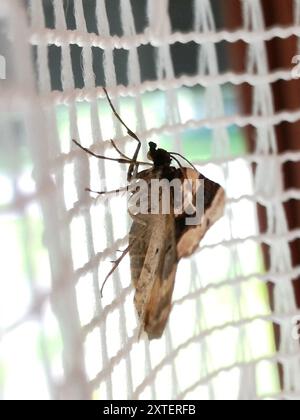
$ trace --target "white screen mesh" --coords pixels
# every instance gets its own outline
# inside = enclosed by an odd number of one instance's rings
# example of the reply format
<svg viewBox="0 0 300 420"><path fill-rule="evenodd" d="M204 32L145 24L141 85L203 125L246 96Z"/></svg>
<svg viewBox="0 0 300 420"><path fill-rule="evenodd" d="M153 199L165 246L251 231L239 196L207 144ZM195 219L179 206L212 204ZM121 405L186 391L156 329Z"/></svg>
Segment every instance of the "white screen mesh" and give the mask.
<svg viewBox="0 0 300 420"><path fill-rule="evenodd" d="M292 282L299 277L300 269L292 265L289 243L300 237L300 229L289 230L283 205L287 201L300 199L299 190L285 190L282 181L282 164L300 160L300 152L278 153L274 126L285 120L292 124L300 119L300 110L274 112L271 84L276 80L292 80L291 70L269 72L265 42L275 37L300 36L299 18L300 2L295 0L295 22L293 26L265 28L260 0L242 0L244 23L239 30L218 29L210 0L195 0L193 4L193 29L185 33L176 31L171 23L168 0L149 0L145 4L145 18L137 33L134 15L137 3L126 0L115 1L114 16L122 29L121 34L113 30L112 15L105 0L81 1L1 0L0 18L7 35L7 80L1 81L1 146L6 163L1 166L1 256L1 302L0 398L188 399L227 399L300 398L299 340L295 336L295 322L300 313L296 305ZM85 187L113 189L126 184L126 168L89 157L71 143L72 137L99 154L114 155L110 138L129 155L135 145L113 116L98 82L103 76L110 95L125 121L142 139L144 156L149 139L191 158L203 174L224 185L228 199L225 215L211 230L193 257L179 263L170 319L163 337L150 343L146 338L138 339L138 326L133 304L133 291L130 285L129 261L125 259L104 289L104 297L100 300L100 288L113 260L126 245L129 222L124 198L95 199L85 192ZM220 72L217 47L221 42L233 43L240 39L248 43L247 73ZM171 46L188 47L191 42L197 49L196 73L178 76L174 68ZM235 87L244 83L253 86L252 115L243 115L239 110ZM145 79L141 67L141 46L152 46L156 68L152 80ZM266 207L268 226L264 234L258 233L257 202ZM243 127L255 127L255 153L247 153L246 138ZM261 244L270 245L270 267L265 267ZM274 285L274 310L269 309L268 282ZM274 324L280 326L280 346L276 352ZM279 364L283 371L283 389L280 385ZM122 66L118 65L118 56L123 53ZM127 79L126 87L120 84L123 76ZM53 68L54 55L59 65ZM258 164L254 175L253 162Z"/></svg>

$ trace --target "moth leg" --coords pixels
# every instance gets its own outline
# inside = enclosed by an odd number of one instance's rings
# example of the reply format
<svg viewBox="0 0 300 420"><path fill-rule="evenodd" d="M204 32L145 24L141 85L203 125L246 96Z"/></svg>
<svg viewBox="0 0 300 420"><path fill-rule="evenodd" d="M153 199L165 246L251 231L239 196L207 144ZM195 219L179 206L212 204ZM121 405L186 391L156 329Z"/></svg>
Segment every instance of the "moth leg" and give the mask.
<svg viewBox="0 0 300 420"><path fill-rule="evenodd" d="M153 165L149 162L145 162L133 160L129 158L114 158L97 154L91 151L90 149L86 148L74 139L72 139L72 140L77 146L90 155L99 159L114 161L120 163L128 164L143 165L151 166Z"/></svg>
<svg viewBox="0 0 300 420"><path fill-rule="evenodd" d="M138 239L138 237L137 237L133 239L133 240L127 247L124 251L117 250L122 253L120 257L115 261L113 261L113 266L112 268L105 278L100 291L101 297L103 297L103 289L106 283L109 278L113 273L119 265L123 259L127 254ZM134 215L134 220L139 219L141 215L136 215L135 217ZM145 226L149 225L148 224L147 222L143 221L140 222ZM142 236L143 232L143 230L141 233Z"/></svg>
<svg viewBox="0 0 300 420"><path fill-rule="evenodd" d="M122 253L120 257L115 261L113 261L113 266L112 268L105 278L100 290L101 298L103 297L103 289L106 283L109 278L113 273L119 265L125 256L126 256L130 249L132 245L131 243L124 251L121 251Z"/></svg>
<svg viewBox="0 0 300 420"><path fill-rule="evenodd" d="M116 190L108 191L96 191L89 189L91 188L86 188L85 191L86 191L100 195L109 194L117 194L121 192L129 191L129 186L127 186Z"/></svg>
<svg viewBox="0 0 300 420"><path fill-rule="evenodd" d="M133 160L126 155L120 150L112 139L111 138L111 142L116 151L124 158L132 161ZM129 178L127 175L128 181L130 181L135 178L136 178L138 172L139 162L135 161L135 167L133 172L131 176ZM129 170L128 171L129 173Z"/></svg>
<svg viewBox="0 0 300 420"><path fill-rule="evenodd" d="M97 154L88 149L83 146L78 142L74 139L71 140L80 148L87 153L99 159L103 159L113 161L115 161L119 163L131 164L132 162L132 160L125 158L127 159L121 158L113 158Z"/></svg>
<svg viewBox="0 0 300 420"><path fill-rule="evenodd" d="M106 89L103 87L106 96L110 106L115 116L126 129L129 136L130 136L138 142L135 152L133 156L132 161L128 170L127 176L127 180L129 181L131 180L133 176L134 170L135 168L135 174L137 170L136 168L138 164L137 163L137 159L141 146L141 141L138 137L125 123L117 112L114 106L111 101Z"/></svg>
<svg viewBox="0 0 300 420"><path fill-rule="evenodd" d="M112 139L110 140L112 145L114 148L120 155L121 156L126 159L131 161L131 158L130 158L123 153L117 146L113 140Z"/></svg>
<svg viewBox="0 0 300 420"><path fill-rule="evenodd" d="M108 191L99 191L91 190L90 188L86 188L85 191L86 191L100 195L109 194L116 194L127 191L128 192L132 192L132 194L135 190L135 186L133 183L123 187L119 188L119 189Z"/></svg>

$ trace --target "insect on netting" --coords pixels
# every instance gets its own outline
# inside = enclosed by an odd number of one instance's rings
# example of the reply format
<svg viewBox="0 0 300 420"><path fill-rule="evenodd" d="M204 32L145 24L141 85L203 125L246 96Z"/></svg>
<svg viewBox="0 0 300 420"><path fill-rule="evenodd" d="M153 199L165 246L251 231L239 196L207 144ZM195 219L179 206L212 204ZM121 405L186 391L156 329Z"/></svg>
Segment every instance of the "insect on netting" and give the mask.
<svg viewBox="0 0 300 420"><path fill-rule="evenodd" d="M223 2L204 0L142 0L68 0L2 0L0 4L1 39L0 52L6 71L0 70L1 141L0 182L1 265L0 314L0 398L139 399L261 399L300 398L299 335L297 329L299 314L292 283L299 277L299 267L292 263L289 243L299 238L299 229L289 229L284 208L284 202L300 199L298 189L285 190L282 178L283 165L290 161L299 162L299 152L278 153L275 126L281 123L295 124L299 119L299 110L277 112L274 107L271 84L279 80L289 81L296 75L291 70L269 71L266 43L276 37L299 36L299 1L294 1L294 22L285 27L266 27L261 2L257 0L232 1L241 11L241 26L233 30L226 25ZM117 148L125 156L133 156L137 144L113 113L105 95L103 85L122 119L141 140L140 161L147 161L148 142L183 156L205 176L223 187L226 193L225 215L209 230L194 254L178 263L170 317L161 339L151 341L139 335L139 325L133 302L129 257L125 256L107 283L101 299L101 286L112 264L127 246L131 222L124 197L95 196L85 190L113 190L126 186L128 165L96 158L83 152L71 139L96 154L118 158ZM245 71L239 74L234 71L225 45L242 41L247 45ZM241 109L237 91L243 83L252 88L252 112L246 116ZM258 204L266 211L267 229L260 231ZM254 127L253 151L249 151L247 129Z"/></svg>

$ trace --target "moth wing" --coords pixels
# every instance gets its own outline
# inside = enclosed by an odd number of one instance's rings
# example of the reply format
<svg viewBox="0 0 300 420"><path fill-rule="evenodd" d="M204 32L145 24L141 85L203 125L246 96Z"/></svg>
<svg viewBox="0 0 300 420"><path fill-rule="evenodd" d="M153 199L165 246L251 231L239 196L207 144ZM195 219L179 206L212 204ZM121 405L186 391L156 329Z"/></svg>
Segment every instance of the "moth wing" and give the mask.
<svg viewBox="0 0 300 420"><path fill-rule="evenodd" d="M131 275L132 283L135 289L134 303L140 320L142 320L147 300L155 277L155 273L159 264L160 254L157 250L162 248L163 231L158 233L160 222L161 215L142 214L135 217L129 233L129 247Z"/></svg>
<svg viewBox="0 0 300 420"><path fill-rule="evenodd" d="M141 324L141 330L145 331L150 339L161 337L168 319L171 308L171 302L177 266L177 258L174 215L168 214L161 214L157 215L145 215L139 216L139 220L133 222L130 237L133 245L130 249L130 253L132 280L135 288L135 295L134 300L136 308ZM144 227L140 224L144 221Z"/></svg>
<svg viewBox="0 0 300 420"><path fill-rule="evenodd" d="M189 168L183 168L184 178L191 180L200 180L201 182L199 188L203 188L204 197L203 198L203 213L201 214L200 223L193 225L187 225L185 220L192 216L185 213L175 219L176 229L177 253L178 259L190 256L197 248L208 230L224 213L225 201L225 190L217 183L208 179L197 171ZM192 198L193 202L195 201L196 191L193 190Z"/></svg>
<svg viewBox="0 0 300 420"><path fill-rule="evenodd" d="M144 264L152 232L151 219L148 215L140 215L134 218L129 234L129 249L130 261L131 277L132 283L135 289L140 288L139 282L141 274Z"/></svg>
<svg viewBox="0 0 300 420"><path fill-rule="evenodd" d="M177 268L177 256L175 230L174 216L170 215L164 215L168 220L165 225L166 227L164 243L160 253L158 269L155 275L154 280L145 309L144 316L144 330L147 332L149 339L160 338L162 335L168 320L172 306L171 304L174 287Z"/></svg>

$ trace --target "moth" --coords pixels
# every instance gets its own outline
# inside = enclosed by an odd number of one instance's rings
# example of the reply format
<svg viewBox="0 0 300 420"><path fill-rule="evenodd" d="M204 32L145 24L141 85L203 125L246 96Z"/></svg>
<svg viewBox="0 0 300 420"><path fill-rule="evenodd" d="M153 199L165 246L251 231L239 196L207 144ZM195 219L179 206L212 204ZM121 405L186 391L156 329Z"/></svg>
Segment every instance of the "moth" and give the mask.
<svg viewBox="0 0 300 420"><path fill-rule="evenodd" d="M160 338L166 326L172 306L172 298L178 262L181 258L190 256L197 248L208 229L223 215L225 200L225 193L222 187L204 176L186 159L182 155L159 148L154 142L149 142L148 158L150 162L142 162L138 160L141 142L137 135L131 131L118 114L110 99L105 88L105 94L114 115L126 129L128 134L138 143L132 158L127 156L119 150L115 143L111 140L113 146L119 154L120 158L113 158L96 154L84 147L74 139L74 143L86 152L97 158L110 160L129 165L127 179L132 185L115 191L94 191L87 188L87 191L99 194L117 193L130 190L133 200L137 197L140 182L144 182L148 188L146 195L146 201L152 196L154 182L160 182L164 180L179 186L179 194L184 204L178 211L174 191L170 192L166 201L168 205L168 211L163 210L164 191L158 188L157 208L152 213L152 203L147 202L146 207L147 212L128 212L133 220L130 230L128 247L123 251L121 257L115 261L113 267L106 277L101 290L107 280L128 252L130 257L131 279L135 290L134 303L140 323L140 334L145 331L150 340ZM197 199L200 190L203 196L202 209L196 223L187 223L195 219ZM139 171L139 165L149 165L149 169ZM187 162L188 167L182 165L179 158ZM187 180L189 188L184 188ZM172 165L173 160L177 166Z"/></svg>

